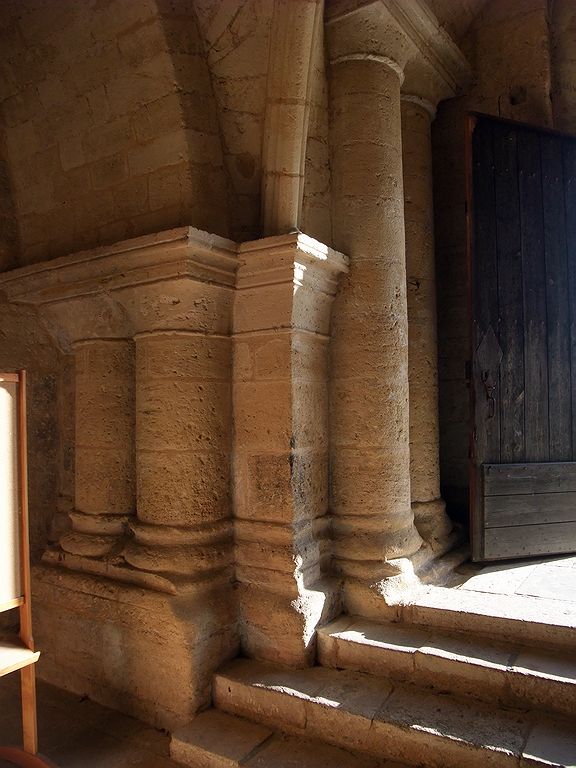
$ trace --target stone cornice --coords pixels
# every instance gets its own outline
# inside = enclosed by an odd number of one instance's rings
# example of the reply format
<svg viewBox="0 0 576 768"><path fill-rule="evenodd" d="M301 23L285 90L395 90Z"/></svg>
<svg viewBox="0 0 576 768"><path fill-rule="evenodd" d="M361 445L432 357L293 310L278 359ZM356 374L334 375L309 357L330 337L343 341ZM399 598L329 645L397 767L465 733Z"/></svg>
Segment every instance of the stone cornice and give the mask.
<svg viewBox="0 0 576 768"><path fill-rule="evenodd" d="M334 0L326 5L326 23L330 25L363 11L379 5L384 6L400 30L411 42L420 56L424 58L429 66L446 85L452 96L461 93L467 86L471 77L471 69L469 63L452 38L440 25L437 19L424 0Z"/></svg>
<svg viewBox="0 0 576 768"><path fill-rule="evenodd" d="M421 0L382 0L403 31L407 34L414 43L419 51L453 91L455 95L459 93L467 86L471 76L471 70L468 61L450 36L440 25L437 19L426 3Z"/></svg>
<svg viewBox="0 0 576 768"><path fill-rule="evenodd" d="M235 242L191 227L182 227L62 257L0 274L0 289L10 301L39 305L108 292L134 286L181 278L188 278L233 287L238 262Z"/></svg>
<svg viewBox="0 0 576 768"><path fill-rule="evenodd" d="M303 233L298 232L269 237L243 243L238 246L238 255L240 263L244 265L260 252L264 251L272 258L290 253L292 258L296 252L300 258L315 264L335 274L348 271L349 260L347 256L331 248Z"/></svg>

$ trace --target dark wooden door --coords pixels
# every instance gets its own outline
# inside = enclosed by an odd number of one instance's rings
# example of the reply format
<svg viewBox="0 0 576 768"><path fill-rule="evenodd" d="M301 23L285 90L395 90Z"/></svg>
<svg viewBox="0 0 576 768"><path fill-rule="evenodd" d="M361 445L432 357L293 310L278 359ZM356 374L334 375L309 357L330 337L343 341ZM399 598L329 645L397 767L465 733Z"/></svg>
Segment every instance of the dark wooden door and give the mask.
<svg viewBox="0 0 576 768"><path fill-rule="evenodd" d="M468 208L469 218L470 286L472 359L471 372L471 524L473 560L492 560L576 551L576 138L482 115L470 117Z"/></svg>

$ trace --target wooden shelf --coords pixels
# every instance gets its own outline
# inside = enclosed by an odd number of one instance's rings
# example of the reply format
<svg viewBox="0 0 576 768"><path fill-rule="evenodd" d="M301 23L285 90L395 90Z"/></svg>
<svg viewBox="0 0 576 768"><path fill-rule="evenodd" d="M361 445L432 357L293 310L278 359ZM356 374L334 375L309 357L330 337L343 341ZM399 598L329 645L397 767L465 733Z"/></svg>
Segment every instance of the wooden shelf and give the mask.
<svg viewBox="0 0 576 768"><path fill-rule="evenodd" d="M9 638L0 638L0 676L4 675L23 668L35 663L40 656L40 652L36 652L29 649L20 641L18 637L13 637Z"/></svg>

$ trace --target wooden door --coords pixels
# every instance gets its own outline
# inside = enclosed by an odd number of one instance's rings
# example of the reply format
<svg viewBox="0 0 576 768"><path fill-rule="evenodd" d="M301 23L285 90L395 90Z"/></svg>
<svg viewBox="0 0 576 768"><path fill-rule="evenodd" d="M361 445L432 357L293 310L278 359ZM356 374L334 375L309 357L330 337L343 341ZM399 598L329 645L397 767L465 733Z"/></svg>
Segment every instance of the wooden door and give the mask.
<svg viewBox="0 0 576 768"><path fill-rule="evenodd" d="M576 551L576 138L482 115L470 116L468 179L468 221L470 268L471 350L471 519L472 553L474 560L493 560Z"/></svg>

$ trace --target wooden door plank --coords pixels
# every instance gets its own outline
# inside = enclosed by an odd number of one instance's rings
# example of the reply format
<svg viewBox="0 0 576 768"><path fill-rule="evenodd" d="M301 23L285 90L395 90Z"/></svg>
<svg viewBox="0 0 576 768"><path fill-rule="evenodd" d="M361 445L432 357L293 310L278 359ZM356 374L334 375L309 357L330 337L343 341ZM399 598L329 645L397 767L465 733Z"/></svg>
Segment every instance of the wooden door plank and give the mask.
<svg viewBox="0 0 576 768"><path fill-rule="evenodd" d="M518 176L521 218L521 243L523 270L524 342L525 453L523 458L527 461L544 462L550 459L549 442L547 339L546 310L546 277L544 259L544 227L542 207L542 178L539 134L529 131L519 131L517 140L518 158Z"/></svg>
<svg viewBox="0 0 576 768"><path fill-rule="evenodd" d="M497 286L498 275L494 180L494 167L492 123L479 120L473 135L473 156L474 235L473 240L474 262L473 296L474 330L473 349L477 350L490 327L497 335L499 314ZM483 372L475 355L473 363L473 381L475 404L474 428L477 463L500 461L500 413L498 407L491 419L490 406L482 381ZM492 375L497 386L498 371L493 371ZM498 397L497 391L493 394Z"/></svg>
<svg viewBox="0 0 576 768"><path fill-rule="evenodd" d="M484 557L484 538L483 497L480 465L486 461L499 461L499 412L495 411L494 418L488 419L490 406L481 380L482 371L479 365L476 352L489 328L497 332L498 319L497 292L492 289L497 282L497 260L494 191L494 173L492 125L484 120L470 119L467 148L467 201L468 209L467 224L468 228L470 309L472 320L470 324L472 359L471 383L472 423L470 476L470 520L472 557L475 561Z"/></svg>
<svg viewBox="0 0 576 768"><path fill-rule="evenodd" d="M568 283L570 314L570 350L571 384L572 436L572 458L575 458L576 446L576 140L565 140L563 144L563 171L565 210L567 257L568 269Z"/></svg>
<svg viewBox="0 0 576 768"><path fill-rule="evenodd" d="M576 550L576 522L566 522L564 523L549 523L540 525L514 526L502 528L491 528L485 530L485 559L490 560L528 557L532 556L572 552Z"/></svg>
<svg viewBox="0 0 576 768"><path fill-rule="evenodd" d="M531 464L484 465L483 469L484 481L484 491L486 496L548 493L561 492L576 492L576 462L560 462L559 463Z"/></svg>
<svg viewBox="0 0 576 768"><path fill-rule="evenodd" d="M500 389L497 406L500 412L500 462L520 461L524 459L524 345L522 261L516 130L508 126L495 124L494 130L495 195L497 243L499 326L497 336L503 354L500 369Z"/></svg>
<svg viewBox="0 0 576 768"><path fill-rule="evenodd" d="M484 498L485 522L487 528L536 525L548 523L571 522L576 522L576 492L550 493L492 496Z"/></svg>
<svg viewBox="0 0 576 768"><path fill-rule="evenodd" d="M548 373L549 403L550 459L559 461L572 459L572 398L570 389L571 375L570 352L570 320L563 176L562 139L552 136L541 136L541 150L543 187L544 237L547 299Z"/></svg>

